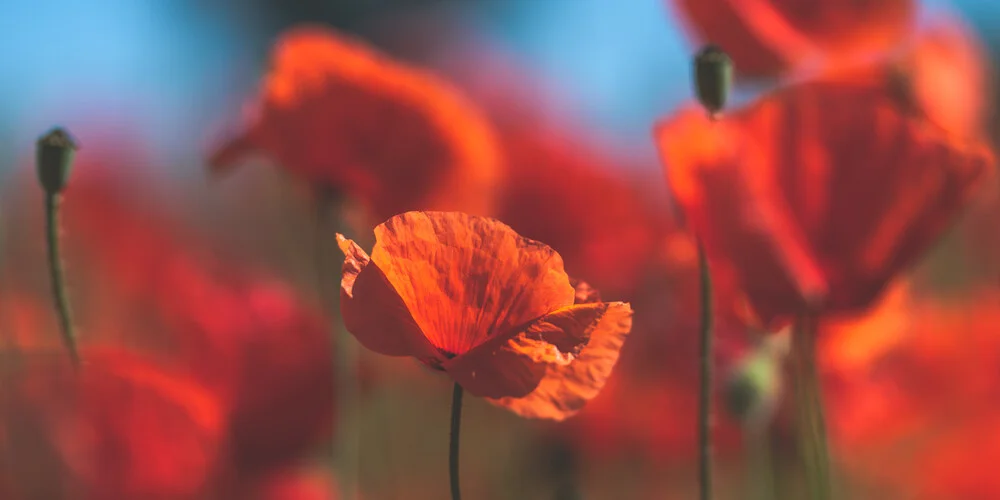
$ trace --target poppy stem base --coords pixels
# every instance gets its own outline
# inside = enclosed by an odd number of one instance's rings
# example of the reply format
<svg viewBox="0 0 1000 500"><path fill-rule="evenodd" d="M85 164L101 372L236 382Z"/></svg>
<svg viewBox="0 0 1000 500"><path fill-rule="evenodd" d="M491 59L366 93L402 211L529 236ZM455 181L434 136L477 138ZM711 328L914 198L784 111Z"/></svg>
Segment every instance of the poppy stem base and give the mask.
<svg viewBox="0 0 1000 500"><path fill-rule="evenodd" d="M51 284L56 312L59 320L64 344L75 367L79 367L80 360L69 301L66 290L60 247L59 231L60 221L60 208L63 197L57 193L45 192L45 219L48 256Z"/></svg>
<svg viewBox="0 0 1000 500"><path fill-rule="evenodd" d="M795 402L797 417L797 429L800 452L805 470L805 475L811 498L815 500L830 500L832 496L829 458L824 413L822 403L822 390L816 362L816 317L806 314L797 318L792 334L792 343L794 368Z"/></svg>
<svg viewBox="0 0 1000 500"><path fill-rule="evenodd" d="M459 465L460 433L463 393L463 388L455 382L453 391L451 412L450 435L449 458L450 491L452 500L461 500L459 477Z"/></svg>

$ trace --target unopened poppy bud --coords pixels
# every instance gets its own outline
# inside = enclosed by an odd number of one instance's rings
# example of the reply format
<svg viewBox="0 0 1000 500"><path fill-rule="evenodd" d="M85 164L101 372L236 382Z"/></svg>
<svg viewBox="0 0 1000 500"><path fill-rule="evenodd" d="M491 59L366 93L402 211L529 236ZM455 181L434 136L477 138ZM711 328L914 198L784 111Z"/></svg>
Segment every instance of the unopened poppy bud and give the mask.
<svg viewBox="0 0 1000 500"><path fill-rule="evenodd" d="M729 56L721 49L714 45L708 45L697 54L694 61L695 85L698 98L700 102L712 116L716 115L724 108L731 89L733 76L733 65Z"/></svg>
<svg viewBox="0 0 1000 500"><path fill-rule="evenodd" d="M724 388L724 399L727 410L734 417L742 422L752 425L766 422L772 415L781 393L781 381L780 362L769 351L750 353L731 373Z"/></svg>
<svg viewBox="0 0 1000 500"><path fill-rule="evenodd" d="M57 194L62 192L68 182L77 145L67 131L57 126L37 141L37 155L36 160L39 180L47 193L52 194Z"/></svg>

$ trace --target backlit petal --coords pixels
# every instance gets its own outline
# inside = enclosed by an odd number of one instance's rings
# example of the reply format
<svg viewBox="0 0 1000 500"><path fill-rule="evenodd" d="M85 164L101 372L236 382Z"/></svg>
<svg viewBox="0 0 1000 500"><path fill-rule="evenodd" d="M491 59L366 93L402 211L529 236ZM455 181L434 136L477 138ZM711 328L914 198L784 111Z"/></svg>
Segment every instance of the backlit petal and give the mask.
<svg viewBox="0 0 1000 500"><path fill-rule="evenodd" d="M586 316L587 324L580 322L572 326L589 332L589 340L570 364L548 363L544 376L537 387L529 394L521 398L502 398L490 401L525 417L562 420L576 413L602 389L618 359L621 348L631 329L632 311L628 303L616 302L600 305L596 310L602 311L598 317Z"/></svg>
<svg viewBox="0 0 1000 500"><path fill-rule="evenodd" d="M574 294L559 255L547 246L520 236L499 221L460 213L432 212L409 212L392 218L376 228L376 242L368 269L374 264L380 269L430 343L449 355L460 355L496 336L508 335L517 328L561 307L572 304ZM354 286L356 298L363 296L359 289L363 271Z"/></svg>
<svg viewBox="0 0 1000 500"><path fill-rule="evenodd" d="M337 234L338 244L345 255L341 288L341 311L346 328L367 348L379 353L392 356L412 356L425 360L436 359L441 356L428 342L403 301L383 272L356 243Z"/></svg>
<svg viewBox="0 0 1000 500"><path fill-rule="evenodd" d="M573 305L560 309L533 322L524 329L506 336L495 337L470 351L441 365L460 385L474 395L487 398L523 397L534 391L545 375L550 366L569 366L575 364L576 358L587 343L594 326L607 310L609 304L598 303L582 305Z"/></svg>

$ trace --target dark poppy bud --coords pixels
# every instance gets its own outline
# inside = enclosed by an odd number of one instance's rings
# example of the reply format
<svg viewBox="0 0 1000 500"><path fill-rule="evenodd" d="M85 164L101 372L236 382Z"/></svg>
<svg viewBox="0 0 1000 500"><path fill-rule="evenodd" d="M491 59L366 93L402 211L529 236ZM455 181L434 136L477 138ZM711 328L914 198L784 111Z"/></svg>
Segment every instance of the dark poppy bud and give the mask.
<svg viewBox="0 0 1000 500"><path fill-rule="evenodd" d="M697 95L700 102L712 116L716 115L724 108L731 89L733 76L733 65L729 56L721 49L714 45L708 45L697 54L694 62L695 84Z"/></svg>
<svg viewBox="0 0 1000 500"><path fill-rule="evenodd" d="M57 126L37 141L37 156L36 160L39 180L47 193L52 194L60 194L68 182L77 145L67 131Z"/></svg>

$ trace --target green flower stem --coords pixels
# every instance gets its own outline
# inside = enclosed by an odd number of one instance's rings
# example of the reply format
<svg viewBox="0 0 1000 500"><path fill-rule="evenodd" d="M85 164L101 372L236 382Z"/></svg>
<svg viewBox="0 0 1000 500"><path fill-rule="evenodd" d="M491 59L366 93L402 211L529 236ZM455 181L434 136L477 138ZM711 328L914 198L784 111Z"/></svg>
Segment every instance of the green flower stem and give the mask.
<svg viewBox="0 0 1000 500"><path fill-rule="evenodd" d="M450 430L449 463L450 490L452 500L461 500L459 476L459 460L460 438L460 431L462 408L463 388L456 382L454 385L452 401Z"/></svg>
<svg viewBox="0 0 1000 500"><path fill-rule="evenodd" d="M713 372L712 368L713 342L713 297L711 277L708 260L703 245L699 239L698 244L698 254L700 274L701 302L700 363L699 417L698 422L699 457L699 488L701 500L710 500L712 495L712 398Z"/></svg>
<svg viewBox="0 0 1000 500"><path fill-rule="evenodd" d="M832 496L830 469L824 413L822 403L822 390L816 363L816 349L815 345L816 327L816 318L811 315L801 315L796 321L792 334L792 340L797 428L800 453L805 469L805 477L812 500L830 500Z"/></svg>

